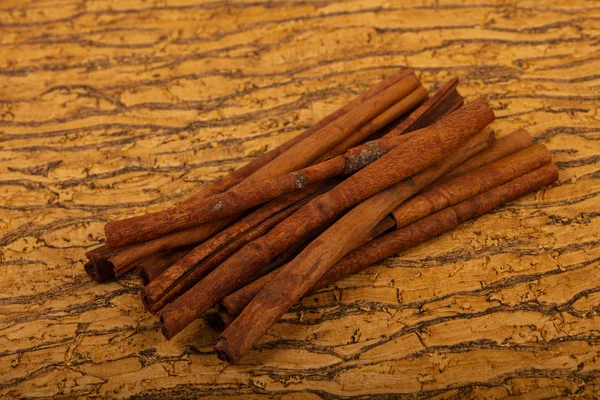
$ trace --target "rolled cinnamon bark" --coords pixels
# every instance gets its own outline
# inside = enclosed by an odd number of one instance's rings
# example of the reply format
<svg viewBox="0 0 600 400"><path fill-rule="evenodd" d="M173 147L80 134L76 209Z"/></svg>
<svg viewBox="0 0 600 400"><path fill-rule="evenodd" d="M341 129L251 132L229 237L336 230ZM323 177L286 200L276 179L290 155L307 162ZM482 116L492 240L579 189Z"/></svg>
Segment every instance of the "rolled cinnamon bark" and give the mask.
<svg viewBox="0 0 600 400"><path fill-rule="evenodd" d="M467 173L442 185L436 186L400 205L392 213L396 228L400 228L445 208L451 206L530 172L551 161L550 153L544 145L537 145L508 156L470 171L467 170L479 164L469 162L474 158L489 161L501 154L493 143L488 149L480 153L451 171L445 175L453 174L457 168ZM260 288L273 279L278 271L273 271L248 285L225 297L220 302L221 308L225 309L231 316L237 316L256 294ZM508 143L512 141L520 142L520 138L514 135L511 139L505 140L501 148L506 148ZM382 224L377 224L379 231L389 229L389 220ZM512 143L509 147L513 150L519 148ZM371 232L370 237L380 236ZM462 167L468 163L469 168Z"/></svg>
<svg viewBox="0 0 600 400"><path fill-rule="evenodd" d="M91 254L92 259L83 266L87 274L95 280L106 280L114 277L114 269L120 270L122 274L134 267L134 263L158 251L170 249L202 241L234 221L223 221L217 230L215 226L203 227L197 227L143 243L124 248L117 252L105 250L104 244ZM186 201L193 201L220 193L238 184L258 170L298 143L363 103L367 100L406 77L415 74L411 68L402 68L372 87L363 94L326 117L299 135L272 150L257 157L248 163L229 174L217 180L206 185ZM108 259L112 256L112 260Z"/></svg>
<svg viewBox="0 0 600 400"><path fill-rule="evenodd" d="M114 253L114 252L108 249L103 245L85 253L88 260L84 265L85 272L94 280L98 282L101 282L109 280L115 277L113 266L108 260Z"/></svg>
<svg viewBox="0 0 600 400"><path fill-rule="evenodd" d="M141 280L143 285L147 285L168 268L178 261L194 248L191 246L186 246L184 247L168 250L152 255L143 259L136 263L136 271Z"/></svg>
<svg viewBox="0 0 600 400"><path fill-rule="evenodd" d="M484 152L480 153L442 177L436 184L442 184L476 169L483 166L529 147L533 145L533 139L529 133L524 129L519 129L507 135L497 139L495 143L488 149Z"/></svg>
<svg viewBox="0 0 600 400"><path fill-rule="evenodd" d="M419 87L420 83L416 77L409 75L401 80L365 101L360 106L345 114L298 143L286 151L242 182L244 185L259 182L282 174L289 173L309 165L332 148L373 119L384 112Z"/></svg>
<svg viewBox="0 0 600 400"><path fill-rule="evenodd" d="M172 300L187 290L243 246L252 241L262 236L276 225L292 214L317 195L331 188L335 183L331 181L324 181L299 191L279 198L254 212L214 237L198 246L145 287L142 296L143 302L149 312L156 313Z"/></svg>
<svg viewBox="0 0 600 400"><path fill-rule="evenodd" d="M180 230L222 219L241 213L263 203L313 184L322 180L344 174L351 174L373 162L404 142L409 135L404 135L372 141L349 150L345 154L285 175L259 182L255 184L236 187L226 192L193 202L191 202L161 211L117 221L110 222L106 224L107 239L115 240L121 245L147 241Z"/></svg>
<svg viewBox="0 0 600 400"><path fill-rule="evenodd" d="M393 208L395 204L408 198L428 186L441 176L490 146L494 141L494 136L490 129L485 129L473 138L464 146L441 163L431 167L414 176L367 200L352 210L339 222L346 218L346 224L339 229L343 230L353 225L355 229L347 229L347 232L352 232L351 236L347 235L343 238L336 239L336 247L345 241L344 246L352 250L365 244L391 227L390 218L394 221L393 225L395 226L395 220L392 215L387 215L381 222L377 223L378 216ZM243 288L227 296L221 300L222 308L233 316L237 316L262 287L274 279L281 269L264 276ZM366 222L371 224L366 227L361 226ZM376 223L375 228L368 228ZM364 236L362 232L368 232Z"/></svg>
<svg viewBox="0 0 600 400"><path fill-rule="evenodd" d="M424 101L427 97L427 90L420 86L419 87L375 118L371 121L364 125L354 133L346 138L331 149L322 156L318 158L319 162L343 153L349 149L358 145L366 140L378 131L393 122Z"/></svg>
<svg viewBox="0 0 600 400"><path fill-rule="evenodd" d="M472 172L456 178L444 184L439 185L416 197L402 204L392 212L398 228L405 226L449 206L456 204L464 200L503 184L550 162L551 158L549 150L543 144L538 144L489 164L481 167Z"/></svg>
<svg viewBox="0 0 600 400"><path fill-rule="evenodd" d="M382 93L365 102L364 106L342 117L292 148L279 158L273 160L274 166L270 164L255 174L261 177L257 182L254 174L250 177L247 182L222 194L218 194L202 200L189 202L158 212L110 222L105 225L106 242L107 248L118 248L154 239L170 233L220 219L248 209L282 195L301 188L311 183L344 172L335 167L342 163L343 158L333 162L327 162L298 171L290 169L292 165L302 168L310 163L322 153L319 148L324 148L338 136L347 135L366 123L365 131L369 132L377 130L394 120L398 115L409 111L413 103L404 104L400 102L386 110L390 99L400 99L414 90L421 93L421 98L427 94L418 90L419 82L412 76L408 76ZM316 157L306 158L315 153Z"/></svg>
<svg viewBox="0 0 600 400"><path fill-rule="evenodd" d="M225 296L252 281L260 270L285 249L296 243L303 237L328 225L350 207L443 159L446 155L455 151L494 120L494 114L485 101L478 100L448 115L433 125L423 129L407 138L404 143L370 165L350 177L332 189L313 200L259 239L245 246L189 290L163 309L161 315L162 332L169 339ZM378 222L386 215L382 215Z"/></svg>
<svg viewBox="0 0 600 400"><path fill-rule="evenodd" d="M130 246L113 250L109 258L104 261L111 264L118 277L123 274L134 268L137 262L147 257L162 251L202 242L219 232L233 223L240 216L234 216L212 223L206 224L166 235L156 239Z"/></svg>
<svg viewBox="0 0 600 400"><path fill-rule="evenodd" d="M374 263L432 238L456 226L460 223L480 215L507 202L545 186L555 181L559 175L555 164L548 164L536 170L454 206L445 209L405 227L392 232L372 241L347 255L312 284L308 290L314 290ZM285 288L278 285L283 277L281 271L272 281L266 284L240 315L229 326L221 336L215 347L219 358L231 363L237 362L251 347L255 341L266 331L264 323L271 325L275 322L272 310L281 308L278 301L281 293L288 293Z"/></svg>
<svg viewBox="0 0 600 400"><path fill-rule="evenodd" d="M318 122L300 134L279 146L257 157L245 165L235 170L229 174L216 180L206 185L196 193L190 197L187 201L194 201L223 192L238 184L295 145L350 111L372 97L408 76L414 73L412 69L408 68L400 68L400 69L377 84L371 87L363 94Z"/></svg>

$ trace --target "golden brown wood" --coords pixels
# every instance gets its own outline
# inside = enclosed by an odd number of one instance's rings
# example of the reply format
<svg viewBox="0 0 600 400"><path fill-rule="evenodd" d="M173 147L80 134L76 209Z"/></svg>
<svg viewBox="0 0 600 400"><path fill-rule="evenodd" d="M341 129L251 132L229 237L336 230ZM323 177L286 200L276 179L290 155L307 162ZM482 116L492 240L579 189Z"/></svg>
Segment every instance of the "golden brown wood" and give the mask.
<svg viewBox="0 0 600 400"><path fill-rule="evenodd" d="M257 399L279 394L282 398L339 398L397 393L423 398L545 398L568 396L593 399L600 387L598 374L600 189L598 115L598 41L600 12L595 3L585 0L488 3L439 1L285 2L196 2L185 0L108 2L8 0L0 3L0 397L82 395L125 398L132 395L190 397L205 395ZM303 300L268 332L243 365L226 367L211 350L217 336L200 320L169 342L163 341L155 317L143 311L139 298L140 284L133 273L115 283L93 284L82 270L85 251L99 244L106 221L159 210L194 193L203 182L210 181L283 142L341 106L402 65L413 66L426 88L458 75L460 93L470 101L481 95L490 101L499 119L492 126L501 136L522 127L550 149L560 169L559 182L543 192L523 198L439 238L383 262Z"/></svg>

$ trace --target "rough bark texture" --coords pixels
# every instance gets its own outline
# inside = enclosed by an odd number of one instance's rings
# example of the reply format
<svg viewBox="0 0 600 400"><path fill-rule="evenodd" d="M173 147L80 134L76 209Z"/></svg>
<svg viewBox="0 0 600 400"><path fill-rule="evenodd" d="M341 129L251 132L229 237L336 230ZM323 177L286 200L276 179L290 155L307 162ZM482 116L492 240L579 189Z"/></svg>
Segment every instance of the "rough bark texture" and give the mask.
<svg viewBox="0 0 600 400"><path fill-rule="evenodd" d="M82 395L126 398L133 395L149 398L215 396L256 399L270 396L344 399L355 396L386 399L393 393L410 398L548 398L573 395L592 399L600 388L599 366L600 246L600 190L598 114L598 42L600 9L587 0L494 3L449 1L287 2L277 7L266 1L195 4L191 1L56 2L4 1L0 7L0 147L0 397ZM543 192L526 197L304 299L278 322L238 367L218 362L212 348L217 336L200 320L170 342L163 341L156 318L142 310L139 279L132 273L116 282L97 285L83 272L84 252L99 244L105 221L165 208L195 192L201 183L212 180L286 140L341 106L386 75L408 62L428 88L454 74L460 78L460 91L469 101L481 94L489 100L499 118L492 126L501 136L523 126L550 149L560 169L559 182Z"/></svg>

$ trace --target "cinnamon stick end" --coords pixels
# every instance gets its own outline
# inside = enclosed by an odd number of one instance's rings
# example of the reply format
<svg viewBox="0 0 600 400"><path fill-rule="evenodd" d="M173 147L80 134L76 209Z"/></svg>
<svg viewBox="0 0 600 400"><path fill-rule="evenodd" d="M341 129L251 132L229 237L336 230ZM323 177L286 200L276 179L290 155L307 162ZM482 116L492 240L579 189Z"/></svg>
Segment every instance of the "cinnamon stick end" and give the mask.
<svg viewBox="0 0 600 400"><path fill-rule="evenodd" d="M143 291L141 295L142 302L144 306L145 309L152 314L156 314L157 310L155 309L155 305L150 299ZM161 325L162 323L162 317L161 319Z"/></svg>
<svg viewBox="0 0 600 400"><path fill-rule="evenodd" d="M228 348L226 339L222 337L218 340L215 346L215 350L218 358L221 360L231 364L235 364L238 360L239 356L232 354Z"/></svg>
<svg viewBox="0 0 600 400"><path fill-rule="evenodd" d="M90 278L97 282L105 282L116 277L111 263L107 261L98 260L94 261L90 260L84 264L84 269Z"/></svg>
<svg viewBox="0 0 600 400"><path fill-rule="evenodd" d="M171 332L170 331L168 327L165 323L164 317L161 314L160 319L161 333L162 333L164 337L168 340L170 340L175 334Z"/></svg>

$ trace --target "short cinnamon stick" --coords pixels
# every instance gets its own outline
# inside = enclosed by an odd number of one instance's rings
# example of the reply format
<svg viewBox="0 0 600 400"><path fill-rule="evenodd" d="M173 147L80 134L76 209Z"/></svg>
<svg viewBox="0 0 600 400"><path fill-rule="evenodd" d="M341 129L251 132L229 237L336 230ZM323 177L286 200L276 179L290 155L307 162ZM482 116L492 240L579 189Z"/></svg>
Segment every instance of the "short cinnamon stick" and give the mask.
<svg viewBox="0 0 600 400"><path fill-rule="evenodd" d="M442 210L430 216L415 222L407 226L384 235L350 253L326 273L314 286L313 290L338 280L345 276L356 272L385 258L389 257L441 234L470 219L475 218L504 204L551 184L558 178L558 169L554 163L548 163L535 170L497 187L455 205Z"/></svg>
<svg viewBox="0 0 600 400"><path fill-rule="evenodd" d="M165 307L161 314L161 322L163 333L169 339L211 307L224 296L253 280L258 272L276 256L305 236L328 225L350 207L403 179L416 173L437 162L464 144L467 140L493 121L494 115L485 101L478 100L448 115L435 124L407 137L402 146L397 147L375 162L351 176L334 188L313 200L297 212L256 241L248 244L172 303Z"/></svg>
<svg viewBox="0 0 600 400"><path fill-rule="evenodd" d="M456 226L460 223L480 215L511 200L550 184L558 178L558 172L555 164L548 164L534 171L452 207L447 208L408 226L385 235L350 253L315 281L308 290L314 290L385 258L430 239ZM254 338L259 337L263 334L264 326L256 323L265 321L272 326L271 312L259 322L256 317L250 324L247 316L260 304L261 316L273 308L279 308L276 300L280 297L273 287L282 277L281 271L255 297L238 318L234 320L221 336L215 347L219 358L233 364L254 344ZM266 293L274 297L261 304Z"/></svg>
<svg viewBox="0 0 600 400"><path fill-rule="evenodd" d="M414 111L405 119L387 133L384 137L391 137L421 129L431 124L443 116L460 108L464 102L464 98L457 92L458 78L453 78L445 84L430 98Z"/></svg>
<svg viewBox="0 0 600 400"><path fill-rule="evenodd" d="M113 266L107 259L115 253L107 248L103 245L85 253L88 260L84 265L84 269L89 276L94 280L100 282L106 281L115 277Z"/></svg>

